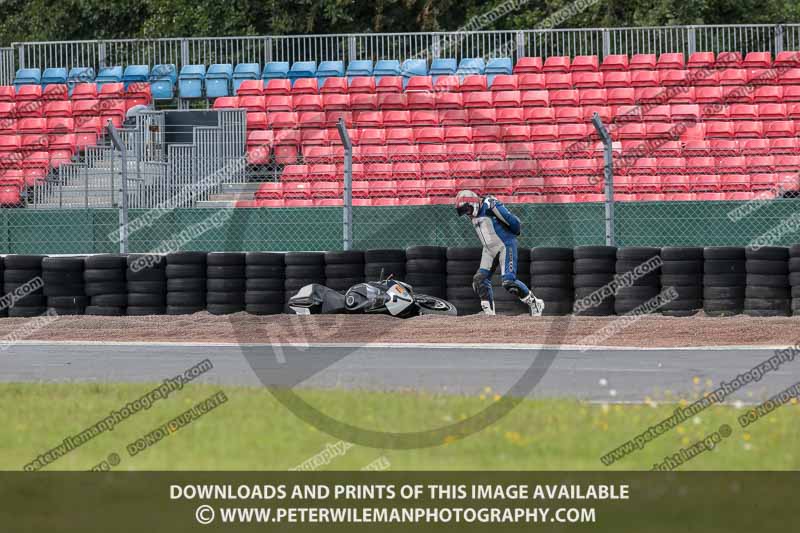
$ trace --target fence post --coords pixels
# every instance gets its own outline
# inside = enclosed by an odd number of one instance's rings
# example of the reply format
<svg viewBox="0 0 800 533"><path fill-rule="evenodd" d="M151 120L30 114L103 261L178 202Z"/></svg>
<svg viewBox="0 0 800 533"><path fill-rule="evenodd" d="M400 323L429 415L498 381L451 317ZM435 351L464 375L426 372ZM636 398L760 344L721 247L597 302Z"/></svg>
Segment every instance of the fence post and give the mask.
<svg viewBox="0 0 800 533"><path fill-rule="evenodd" d="M602 52L603 58L611 54L611 48L610 31L607 29L602 29Z"/></svg>
<svg viewBox="0 0 800 533"><path fill-rule="evenodd" d="M128 252L128 195L127 172L127 148L120 138L114 125L109 121L107 127L113 146L121 151L121 200L119 204L119 225L120 247L120 253L124 254Z"/></svg>
<svg viewBox="0 0 800 533"><path fill-rule="evenodd" d="M600 136L604 146L604 178L605 200L605 244L608 246L615 246L614 196L613 175L612 140L598 113L594 113L592 120L594 126Z"/></svg>
<svg viewBox="0 0 800 533"><path fill-rule="evenodd" d="M348 250L352 249L353 239L352 216L352 143L343 120L340 116L337 125L340 138L344 147L344 169L343 212L343 249Z"/></svg>
<svg viewBox="0 0 800 533"><path fill-rule="evenodd" d="M774 51L775 55L783 51L783 38L784 26L779 24L775 26L774 45Z"/></svg>
<svg viewBox="0 0 800 533"><path fill-rule="evenodd" d="M24 43L19 45L18 52L18 61L19 67L17 68L23 69L21 68L26 68L25 63L25 47Z"/></svg>
<svg viewBox="0 0 800 533"><path fill-rule="evenodd" d="M687 55L691 55L697 51L696 36L696 31L694 26L690 26L687 30Z"/></svg>

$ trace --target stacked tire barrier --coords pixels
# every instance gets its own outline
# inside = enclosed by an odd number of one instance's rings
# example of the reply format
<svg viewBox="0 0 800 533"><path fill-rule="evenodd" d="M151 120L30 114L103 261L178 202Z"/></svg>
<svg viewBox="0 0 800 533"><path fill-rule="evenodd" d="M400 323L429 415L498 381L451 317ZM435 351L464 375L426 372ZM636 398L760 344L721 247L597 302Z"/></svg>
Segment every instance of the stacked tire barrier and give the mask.
<svg viewBox="0 0 800 533"><path fill-rule="evenodd" d="M729 316L740 314L744 308L745 288L746 284L745 251L743 247L705 247L704 252L703 279L703 311L710 316Z"/></svg>
<svg viewBox="0 0 800 533"><path fill-rule="evenodd" d="M394 279L405 280L406 276L406 255L405 250L391 249L373 249L364 251L364 277L365 281L379 281L381 277L385 278L391 275Z"/></svg>
<svg viewBox="0 0 800 533"><path fill-rule="evenodd" d="M609 284L613 280L616 273L616 248L608 246L579 246L574 249L574 286L575 314L583 316L606 316L615 314L614 298L613 294L607 295L594 293Z"/></svg>
<svg viewBox="0 0 800 533"><path fill-rule="evenodd" d="M314 283L325 284L325 257L324 253L318 252L288 252L285 256L285 279L284 283L285 299L285 311L288 311L288 302L291 297L295 295L300 288L306 285Z"/></svg>
<svg viewBox="0 0 800 533"><path fill-rule="evenodd" d="M788 264L789 276L788 276L791 288L791 294L792 300L791 305L792 311L794 315L800 315L800 245L794 245L789 248L789 259Z"/></svg>
<svg viewBox="0 0 800 533"><path fill-rule="evenodd" d="M44 257L41 262L44 285L43 290L48 310L60 315L84 315L89 300L85 294L84 275L84 257Z"/></svg>
<svg viewBox="0 0 800 533"><path fill-rule="evenodd" d="M661 269L661 284L662 290L668 287L673 287L678 295L676 299L663 305L661 309L662 315L679 317L690 316L697 313L703 306L703 248L697 247L663 247L661 251L662 264Z"/></svg>
<svg viewBox="0 0 800 533"><path fill-rule="evenodd" d="M410 284L416 292L442 298L446 298L446 248L434 246L413 246L406 249L406 282Z"/></svg>
<svg viewBox="0 0 800 533"><path fill-rule="evenodd" d="M570 314L573 308L574 298L573 270L574 266L573 248L545 247L537 247L530 250L530 282L529 286L537 298L541 299L545 302L544 315L554 316Z"/></svg>
<svg viewBox="0 0 800 533"><path fill-rule="evenodd" d="M206 260L207 254L203 252L178 252L167 254L165 259L166 293L166 315L184 315L206 310Z"/></svg>
<svg viewBox="0 0 800 533"><path fill-rule="evenodd" d="M330 251L325 253L325 284L330 288L343 293L352 286L364 281L364 251L350 250L352 251Z"/></svg>
<svg viewBox="0 0 800 533"><path fill-rule="evenodd" d="M502 287L502 267L495 260L495 271L492 277L492 281L494 289L495 309L498 314L511 315L529 314L530 310L529 306L521 302L518 297L514 295ZM516 277L528 287L530 287L530 251L526 248L518 249L517 268Z"/></svg>
<svg viewBox="0 0 800 533"><path fill-rule="evenodd" d="M85 314L89 315L110 316L124 316L128 301L128 290L126 282L127 259L125 255L105 254L86 257L84 267L85 290L88 297L90 305L86 307Z"/></svg>
<svg viewBox="0 0 800 533"><path fill-rule="evenodd" d="M36 281L37 279L41 280L43 256L33 255L14 255L5 257L4 266L4 294L12 293L20 296L7 311L9 317L27 317L38 316L46 311L45 298L43 291L42 281Z"/></svg>
<svg viewBox="0 0 800 533"><path fill-rule="evenodd" d="M212 252L207 255L206 262L206 309L210 314L221 315L236 313L244 310L245 306L246 278L245 253L235 252Z"/></svg>
<svg viewBox="0 0 800 533"><path fill-rule="evenodd" d="M246 271L245 309L248 313L258 315L282 314L284 307L284 287L285 271L284 254L280 253L258 252L248 252L245 257Z"/></svg>
<svg viewBox="0 0 800 533"><path fill-rule="evenodd" d="M473 278L479 267L483 248L475 247L462 248L458 247L451 247L446 250L446 299L456 306L459 316L468 315L481 312L480 300L473 288Z"/></svg>
<svg viewBox="0 0 800 533"><path fill-rule="evenodd" d="M166 313L166 262L164 257L144 254L129 254L127 258L126 280L128 297L127 302L126 315L131 316L162 315Z"/></svg>
<svg viewBox="0 0 800 533"><path fill-rule="evenodd" d="M789 316L791 312L791 291L789 281L789 253L787 248L770 246L757 249L746 248L745 252L746 286L745 290L744 313L750 316L764 317L781 316Z"/></svg>
<svg viewBox="0 0 800 533"><path fill-rule="evenodd" d="M629 280L630 285L622 286L618 288L614 297L614 309L616 314L621 315L629 313L638 308L644 312L643 304L658 295L660 291L660 248L648 247L626 247L617 249L616 272L617 281Z"/></svg>

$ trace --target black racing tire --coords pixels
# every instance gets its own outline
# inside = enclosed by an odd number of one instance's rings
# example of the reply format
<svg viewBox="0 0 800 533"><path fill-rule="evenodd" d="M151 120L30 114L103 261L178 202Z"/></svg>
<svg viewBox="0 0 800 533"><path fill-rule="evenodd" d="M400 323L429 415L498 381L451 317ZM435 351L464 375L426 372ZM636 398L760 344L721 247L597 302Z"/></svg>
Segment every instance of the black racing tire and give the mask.
<svg viewBox="0 0 800 533"><path fill-rule="evenodd" d="M42 271L41 276L45 284L77 284L82 285L84 282L83 271ZM18 271L10 271L13 272L20 272Z"/></svg>
<svg viewBox="0 0 800 533"><path fill-rule="evenodd" d="M127 286L125 282L94 282L85 284L85 294L88 296L93 296L105 294L125 294L127 291Z"/></svg>
<svg viewBox="0 0 800 533"><path fill-rule="evenodd" d="M283 279L285 276L285 267L282 265L247 265L245 269L245 274L246 278L274 278Z"/></svg>
<svg viewBox="0 0 800 533"><path fill-rule="evenodd" d="M175 252L166 254L166 262L167 266L176 265L206 265L207 252L194 252L190 251L188 252Z"/></svg>
<svg viewBox="0 0 800 533"><path fill-rule="evenodd" d="M445 279L445 286L449 288L450 287L472 287L473 281L473 274L454 274L452 275L447 275Z"/></svg>
<svg viewBox="0 0 800 533"><path fill-rule="evenodd" d="M84 257L80 256L81 257L44 257L41 262L41 268L43 271L56 272L82 272L84 269Z"/></svg>
<svg viewBox="0 0 800 533"><path fill-rule="evenodd" d="M43 261L46 256L42 255L6 255L3 262L5 270L41 270Z"/></svg>
<svg viewBox="0 0 800 533"><path fill-rule="evenodd" d="M205 305L201 306L172 306L168 305L166 308L166 315L190 315L195 313L205 311Z"/></svg>
<svg viewBox="0 0 800 533"><path fill-rule="evenodd" d="M576 312L573 307L573 313L577 316L610 316L615 315L615 311L613 303L604 302L602 305L586 308ZM545 305L545 312L547 309Z"/></svg>
<svg viewBox="0 0 800 533"><path fill-rule="evenodd" d="M402 280L406 275L406 268L405 261L401 262L389 262L380 264L374 263L369 263L365 264L364 273L365 279L372 281L376 281L383 276L385 278L392 274L394 278Z"/></svg>
<svg viewBox="0 0 800 533"><path fill-rule="evenodd" d="M245 289L249 291L253 291L276 290L283 291L285 283L283 278L279 279L275 278L252 278L245 281Z"/></svg>
<svg viewBox="0 0 800 533"><path fill-rule="evenodd" d="M258 305L266 305L273 304L283 306L284 300L284 290L273 290L271 291L248 291L245 293L244 300L247 305L255 304Z"/></svg>
<svg viewBox="0 0 800 533"><path fill-rule="evenodd" d="M794 311L794 314L798 314L798 311L800 311L800 298L793 298L791 302L791 306L793 311Z"/></svg>
<svg viewBox="0 0 800 533"><path fill-rule="evenodd" d="M751 286L774 287L790 287L788 276L784 275L771 275L751 274L747 274L746 279L746 285Z"/></svg>
<svg viewBox="0 0 800 533"><path fill-rule="evenodd" d="M658 287L644 286L631 286L629 287L623 287L618 289L615 295L615 299L626 300L636 300L641 303L650 299L658 295L660 291Z"/></svg>
<svg viewBox="0 0 800 533"><path fill-rule="evenodd" d="M745 298L749 299L753 298L760 299L789 299L791 296L791 290L787 287L780 287L747 286L745 289Z"/></svg>
<svg viewBox="0 0 800 533"><path fill-rule="evenodd" d="M3 275L4 282L9 283L26 283L36 278L42 278L42 270L21 270L13 269L15 270L8 269Z"/></svg>
<svg viewBox="0 0 800 533"><path fill-rule="evenodd" d="M558 288L562 287L569 288L573 288L574 276L570 273L565 273L563 274L532 274L530 277L530 282L532 285L544 287L554 287ZM584 275L587 276L595 276L593 275Z"/></svg>
<svg viewBox="0 0 800 533"><path fill-rule="evenodd" d="M790 273L800 272L800 257L796 256L792 256L788 261L788 269Z"/></svg>
<svg viewBox="0 0 800 533"><path fill-rule="evenodd" d="M126 273L126 279L130 282L162 282L166 280L165 269L161 268L162 269L145 269L135 272L129 269Z"/></svg>
<svg viewBox="0 0 800 533"><path fill-rule="evenodd" d="M800 298L800 286L792 286L791 289L791 296L794 298Z"/></svg>
<svg viewBox="0 0 800 533"><path fill-rule="evenodd" d="M703 288L703 300L744 300L746 289L744 286L734 287L713 287L707 286Z"/></svg>
<svg viewBox="0 0 800 533"><path fill-rule="evenodd" d="M166 289L166 281L128 281L126 285L128 293L140 293L163 294Z"/></svg>
<svg viewBox="0 0 800 533"><path fill-rule="evenodd" d="M446 248L437 246L414 246L406 248L406 261L418 259L433 259L443 261L446 259Z"/></svg>
<svg viewBox="0 0 800 533"><path fill-rule="evenodd" d="M672 310L661 309L661 315L669 317L689 317L698 314L702 307L694 309Z"/></svg>
<svg viewBox="0 0 800 533"><path fill-rule="evenodd" d="M156 254L144 254L138 253L136 254L128 254L126 257L126 262L128 270L131 271L131 267L135 264L145 267L138 271L155 270L164 270L166 266L165 256ZM141 259L147 262L142 263Z"/></svg>
<svg viewBox="0 0 800 533"><path fill-rule="evenodd" d="M595 259L608 261L609 259L616 260L617 248L612 246L579 246L574 248L573 254L575 260Z"/></svg>
<svg viewBox="0 0 800 533"><path fill-rule="evenodd" d="M446 298L446 289L440 286L432 286L418 285L413 287L414 294L424 294L432 296L443 299Z"/></svg>
<svg viewBox="0 0 800 533"><path fill-rule="evenodd" d="M481 247L448 247L446 251L446 258L448 262L469 262L480 261L483 251Z"/></svg>
<svg viewBox="0 0 800 533"><path fill-rule="evenodd" d="M576 287L574 290L574 300L578 301L584 298L587 298L603 287ZM613 301L614 295L609 295L604 298L604 301Z"/></svg>
<svg viewBox="0 0 800 533"><path fill-rule="evenodd" d="M281 303L253 304L247 304L245 307L245 311L250 314L257 315L267 315L282 314L284 311L284 304L281 299Z"/></svg>
<svg viewBox="0 0 800 533"><path fill-rule="evenodd" d="M446 262L438 259L411 259L406 262L406 273L435 273L446 274Z"/></svg>
<svg viewBox="0 0 800 533"><path fill-rule="evenodd" d="M285 264L287 267L292 266L320 266L324 265L324 253L320 252L287 252L285 256Z"/></svg>
<svg viewBox="0 0 800 533"><path fill-rule="evenodd" d="M751 298L747 297L744 301L744 306L745 310L751 309L756 310L769 310L790 309L791 305L791 298Z"/></svg>
<svg viewBox="0 0 800 533"><path fill-rule="evenodd" d="M630 313L640 307L647 300L629 299L620 299L618 298L614 300L614 310L616 315L624 315ZM651 314L659 311L660 308L650 310L645 313L643 307L640 314Z"/></svg>
<svg viewBox="0 0 800 533"><path fill-rule="evenodd" d="M597 274L588 274L576 273L573 277L573 284L576 289L586 287L594 289L605 285L614 279L614 272L609 273ZM539 283L537 276L536 283Z"/></svg>
<svg viewBox="0 0 800 533"><path fill-rule="evenodd" d="M324 278L287 278L284 282L284 291L293 291L295 292L305 285L314 284L320 284L324 286L325 282Z"/></svg>
<svg viewBox="0 0 800 533"><path fill-rule="evenodd" d="M399 249L372 249L364 251L364 258L365 264L401 263L405 263L406 259L406 255L405 250Z"/></svg>
<svg viewBox="0 0 800 533"><path fill-rule="evenodd" d="M424 293L415 293L415 302L419 308L420 315L457 316L457 308L450 302L440 297Z"/></svg>
<svg viewBox="0 0 800 533"><path fill-rule="evenodd" d="M166 306L128 306L126 309L126 316L141 316L162 315L166 314Z"/></svg>
<svg viewBox="0 0 800 533"><path fill-rule="evenodd" d="M546 302L553 301L573 301L574 293L573 289L565 288L543 287L534 286L529 289L533 292L536 297L542 299Z"/></svg>
<svg viewBox="0 0 800 533"><path fill-rule="evenodd" d="M344 251L329 251L324 253L324 261L326 265L358 265L363 269L364 259L364 252L360 250L348 250Z"/></svg>
<svg viewBox="0 0 800 533"><path fill-rule="evenodd" d="M542 261L548 261L571 262L574 260L574 252L572 248L558 247L535 247L531 249L529 256L532 263Z"/></svg>
<svg viewBox="0 0 800 533"><path fill-rule="evenodd" d="M574 260L573 269L574 274L595 274L616 273L616 264L615 260L605 259L584 259L583 258Z"/></svg>
<svg viewBox="0 0 800 533"><path fill-rule="evenodd" d="M32 305L28 306L20 305L16 305L8 309L8 316L13 318L18 317L34 317L39 316L47 312L47 308L43 305Z"/></svg>
<svg viewBox="0 0 800 533"><path fill-rule="evenodd" d="M532 261L530 264L529 271L531 275L563 274L567 274L571 275L573 272L573 261L558 261L542 260L540 261Z"/></svg>
<svg viewBox="0 0 800 533"><path fill-rule="evenodd" d="M125 307L108 306L90 305L85 308L84 315L101 316L125 316Z"/></svg>
<svg viewBox="0 0 800 533"><path fill-rule="evenodd" d="M785 276L789 273L787 261L764 260L748 259L746 263L746 272L749 274L776 275L780 275Z"/></svg>
<svg viewBox="0 0 800 533"><path fill-rule="evenodd" d="M165 269L166 279L186 278L206 278L207 273L205 264L168 264Z"/></svg>
<svg viewBox="0 0 800 533"><path fill-rule="evenodd" d="M364 283L363 277L356 278L330 278L326 279L325 285L330 288L341 292L345 291L349 289L353 286L360 283Z"/></svg>
<svg viewBox="0 0 800 533"><path fill-rule="evenodd" d="M457 261L451 260L446 263L445 270L448 275L474 275L480 266L480 262Z"/></svg>
<svg viewBox="0 0 800 533"><path fill-rule="evenodd" d="M207 306L212 305L243 305L245 301L245 292L214 292L210 291L206 293L206 302Z"/></svg>
<svg viewBox="0 0 800 533"><path fill-rule="evenodd" d="M736 260L712 260L704 262L704 274L708 275L719 274L741 274L746 272L745 262Z"/></svg>
<svg viewBox="0 0 800 533"><path fill-rule="evenodd" d="M232 278L228 279L220 278L210 278L206 280L206 290L210 292L244 292L246 289L246 280L239 278L238 279Z"/></svg>
<svg viewBox="0 0 800 533"><path fill-rule="evenodd" d="M282 271L285 264L284 259L285 254L277 252L247 252L245 258L245 264L249 267L253 266L276 267L280 267Z"/></svg>
<svg viewBox="0 0 800 533"><path fill-rule="evenodd" d="M330 264L325 266L325 271L324 271L326 279L337 278L363 278L363 264Z"/></svg>
<svg viewBox="0 0 800 533"><path fill-rule="evenodd" d="M46 283L43 290L43 295L50 297L60 297L85 296L85 288L84 284L72 284L68 285L52 284L48 284Z"/></svg>
<svg viewBox="0 0 800 533"><path fill-rule="evenodd" d="M665 287L670 286L691 286L693 285L702 286L703 280L703 276L701 273L689 274L665 274L662 272L660 279L660 284Z"/></svg>
<svg viewBox="0 0 800 533"><path fill-rule="evenodd" d="M29 284L28 281L22 282L10 282L6 281L3 285L4 293L5 294L12 292L21 287L26 287L26 292L33 294L39 294L43 293L43 287L41 287L31 290L31 288L37 286L34 284Z"/></svg>
<svg viewBox="0 0 800 533"><path fill-rule="evenodd" d="M184 307L204 307L206 303L206 292L168 292L166 294L165 301L167 306Z"/></svg>
<svg viewBox="0 0 800 533"><path fill-rule="evenodd" d="M686 310L698 310L703 308L702 298L686 298L684 299L678 299L670 301L661 306L660 309L663 313L665 311Z"/></svg>
<svg viewBox="0 0 800 533"><path fill-rule="evenodd" d="M760 247L762 248L754 249L749 247L745 248L745 255L748 260L780 261L785 262L789 259L789 249L786 247L772 246Z"/></svg>
<svg viewBox="0 0 800 533"><path fill-rule="evenodd" d="M21 306L25 307L36 306L43 306L46 301L46 297L42 294L29 294L20 298L15 301L14 306Z"/></svg>
<svg viewBox="0 0 800 533"><path fill-rule="evenodd" d="M477 314L480 314L482 311L479 300L475 299L471 300L461 300L448 298L448 301L455 306L458 312L458 316L465 316Z"/></svg>
<svg viewBox="0 0 800 533"><path fill-rule="evenodd" d="M89 298L82 296L50 296L46 298L46 303L48 307L85 307L89 302Z"/></svg>
<svg viewBox="0 0 800 533"><path fill-rule="evenodd" d="M90 304L94 306L104 306L125 307L128 303L128 297L127 293L120 293L118 294L103 294L92 296L90 298Z"/></svg>
<svg viewBox="0 0 800 533"><path fill-rule="evenodd" d="M701 275L703 272L703 261L690 261L664 261L661 266L660 270L662 275Z"/></svg>
<svg viewBox="0 0 800 533"><path fill-rule="evenodd" d="M107 269L86 269L84 272L84 280L86 283L105 282L125 282L125 269L113 269L109 268Z"/></svg>
<svg viewBox="0 0 800 533"><path fill-rule="evenodd" d="M740 314L744 307L743 299L711 299L705 298L703 301L703 309L707 312L731 312L734 314Z"/></svg>
<svg viewBox="0 0 800 533"><path fill-rule="evenodd" d="M561 300L549 301L545 300L545 305L542 314L544 316L563 316L571 314L573 310L573 302L570 298L569 300Z"/></svg>
<svg viewBox="0 0 800 533"><path fill-rule="evenodd" d="M224 266L216 265L210 265L206 267L207 280L216 279L245 279L245 269L244 265L228 265Z"/></svg>
<svg viewBox="0 0 800 533"><path fill-rule="evenodd" d="M244 267L246 254L242 252L211 252L207 254L206 261L206 266L231 267Z"/></svg>
<svg viewBox="0 0 800 533"><path fill-rule="evenodd" d="M127 305L137 307L137 306L148 307L164 307L166 299L165 294L161 293L160 294L146 293L128 293L127 297Z"/></svg>
<svg viewBox="0 0 800 533"><path fill-rule="evenodd" d="M703 294L703 288L697 284L693 286L671 286L678 293L677 300L691 299L695 299L702 300Z"/></svg>
<svg viewBox="0 0 800 533"><path fill-rule="evenodd" d="M90 269L92 270L99 269L124 270L127 266L127 260L125 255L115 254L100 254L87 256L84 261L85 265L85 269Z"/></svg>
<svg viewBox="0 0 800 533"><path fill-rule="evenodd" d="M210 313L216 315L221 315L232 314L244 311L244 304L207 304L206 310Z"/></svg>
<svg viewBox="0 0 800 533"><path fill-rule="evenodd" d="M747 279L746 274L704 274L703 279L703 287L741 287L745 286Z"/></svg>
<svg viewBox="0 0 800 533"><path fill-rule="evenodd" d="M791 285L794 286L800 286L800 272L790 272L788 279Z"/></svg>
<svg viewBox="0 0 800 533"><path fill-rule="evenodd" d="M286 268L285 275L286 279L295 278L317 278L324 279L325 275L325 269L324 265L320 264L318 265L288 265Z"/></svg>
<svg viewBox="0 0 800 533"><path fill-rule="evenodd" d="M702 247L662 247L660 254L661 257L664 262L702 262L704 259L704 251Z"/></svg>
<svg viewBox="0 0 800 533"><path fill-rule="evenodd" d="M447 299L450 300L450 299L457 300L467 300L474 299L479 302L479 298L471 287L449 287L446 289Z"/></svg>
<svg viewBox="0 0 800 533"><path fill-rule="evenodd" d="M714 260L724 260L728 261L731 260L740 261L746 258L744 247L729 247L724 246L720 247L705 247L703 254L705 261Z"/></svg>
<svg viewBox="0 0 800 533"><path fill-rule="evenodd" d="M166 291L171 292L206 292L206 278L176 278L174 279L167 279L166 284ZM284 281L280 280L281 287Z"/></svg>
<svg viewBox="0 0 800 533"><path fill-rule="evenodd" d="M751 317L786 317L791 316L792 312L791 309L755 309L751 309L745 308L742 313Z"/></svg>
<svg viewBox="0 0 800 533"><path fill-rule="evenodd" d="M617 253L616 258L619 260L626 260L635 261L639 263L646 261L654 257L660 257L661 249L656 247L622 247L617 249Z"/></svg>
<svg viewBox="0 0 800 533"><path fill-rule="evenodd" d="M412 285L412 287L421 286L439 286L444 287L446 282L446 277L438 273L408 273L405 280L402 280Z"/></svg>
<svg viewBox="0 0 800 533"><path fill-rule="evenodd" d="M47 306L46 311L48 313L53 313L58 316L70 316L81 315L85 314L85 306L76 306L68 307L70 306L63 307Z"/></svg>

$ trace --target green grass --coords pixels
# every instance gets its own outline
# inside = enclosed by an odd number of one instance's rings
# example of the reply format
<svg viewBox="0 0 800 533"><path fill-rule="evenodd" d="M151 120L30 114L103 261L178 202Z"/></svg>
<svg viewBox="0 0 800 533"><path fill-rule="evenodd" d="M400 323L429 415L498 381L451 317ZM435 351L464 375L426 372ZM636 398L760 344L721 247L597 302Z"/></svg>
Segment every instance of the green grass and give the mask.
<svg viewBox="0 0 800 533"><path fill-rule="evenodd" d="M190 385L57 460L46 470L87 470L115 452L122 458L117 470L287 470L340 440L298 419L265 389ZM411 450L382 450L356 445L320 469L325 470L357 470L384 455L394 470L607 470L598 458L672 413L676 404L642 405L597 405L568 400L525 400L501 420L482 431L462 439L446 436L438 446ZM2 384L0 388L0 469L17 470L40 454L153 388L146 385L114 384ZM714 406L610 467L621 470L648 469L683 446L688 446L726 423L734 430L713 452L702 454L681 468L695 470L792 470L800 468L800 451L796 446L800 432L800 407L788 404L743 431L735 419L745 410L724 406ZM442 427L475 414L499 398L492 390L475 397L353 391L301 390L299 395L328 415L363 428L387 431L415 431ZM229 401L132 458L125 446L218 391L223 389Z"/></svg>

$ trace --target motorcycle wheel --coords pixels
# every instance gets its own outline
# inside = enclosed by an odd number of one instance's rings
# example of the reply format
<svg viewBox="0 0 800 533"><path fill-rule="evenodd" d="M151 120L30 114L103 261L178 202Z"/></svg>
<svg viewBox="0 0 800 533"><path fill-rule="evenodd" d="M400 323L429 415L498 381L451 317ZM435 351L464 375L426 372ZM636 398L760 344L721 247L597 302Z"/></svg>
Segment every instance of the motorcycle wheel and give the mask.
<svg viewBox="0 0 800 533"><path fill-rule="evenodd" d="M415 302L419 309L419 315L434 315L457 316L457 310L455 306L446 300L436 297L423 294L415 294Z"/></svg>

